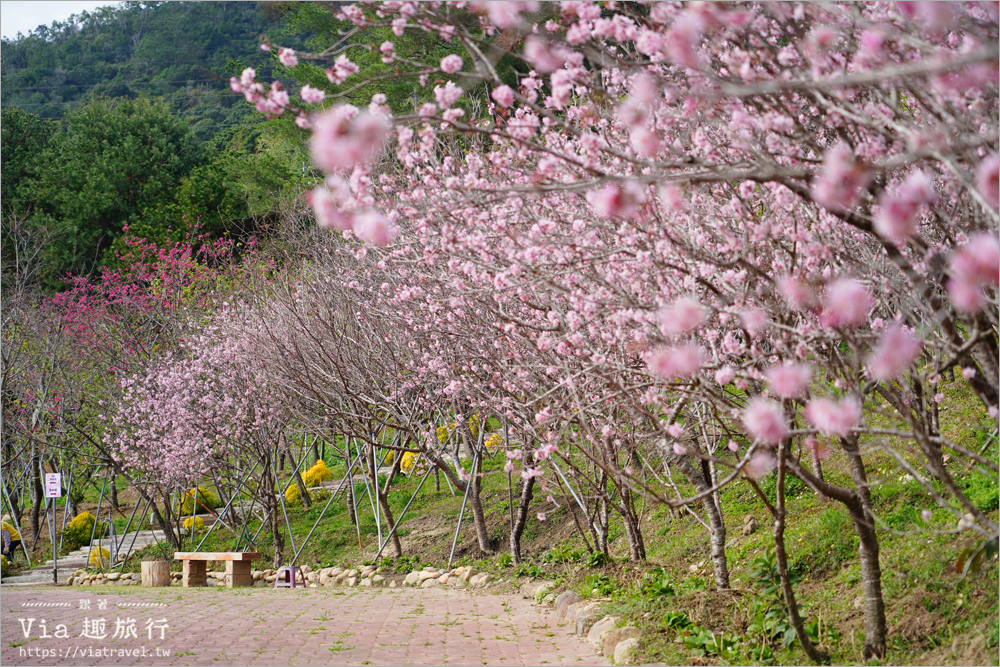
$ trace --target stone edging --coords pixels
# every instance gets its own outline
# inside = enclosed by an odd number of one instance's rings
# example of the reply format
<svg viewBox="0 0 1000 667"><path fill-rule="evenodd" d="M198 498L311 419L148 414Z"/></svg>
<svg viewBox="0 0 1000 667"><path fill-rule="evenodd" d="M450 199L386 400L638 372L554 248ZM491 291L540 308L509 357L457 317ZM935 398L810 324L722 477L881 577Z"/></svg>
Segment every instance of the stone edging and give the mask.
<svg viewBox="0 0 1000 667"><path fill-rule="evenodd" d="M584 600L574 591L566 590L557 594L554 581L528 581L520 587L520 593L540 606L553 607L558 618L568 621L571 625L570 632L585 639L597 653L613 659L617 665L632 664L638 647L640 634L634 626L616 627L622 619L615 616L598 617L598 606L608 598ZM493 582L492 574L484 572L476 573L472 566L462 566L449 570L429 566L408 573L402 581L384 576L382 567L365 565L354 568L329 567L316 570L307 565L299 567L309 588L338 586L357 587L403 587L438 588L447 586L452 588L483 589ZM82 586L103 585L141 585L139 573L111 573L89 574L83 569L74 572L66 584ZM276 578L276 569L252 570L253 586L258 587L271 587ZM208 586L222 586L226 584L226 572L207 572ZM179 586L182 574L178 572L171 572L172 585Z"/></svg>
<svg viewBox="0 0 1000 667"><path fill-rule="evenodd" d="M615 664L623 665L633 664L639 644L641 632L633 626L616 627L622 619L615 616L604 616L598 619L598 605L609 598L584 600L576 592L568 590L556 595L554 581L527 582L521 588L522 595L535 600L537 605L554 607L557 617L568 621L571 625L570 632L585 639L597 653L613 659Z"/></svg>

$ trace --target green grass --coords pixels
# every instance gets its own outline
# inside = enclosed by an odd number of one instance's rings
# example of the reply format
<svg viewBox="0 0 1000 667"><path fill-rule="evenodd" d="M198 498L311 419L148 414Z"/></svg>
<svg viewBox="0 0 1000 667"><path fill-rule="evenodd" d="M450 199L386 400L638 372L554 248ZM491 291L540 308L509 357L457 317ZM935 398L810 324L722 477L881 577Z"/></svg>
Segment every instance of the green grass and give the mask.
<svg viewBox="0 0 1000 667"><path fill-rule="evenodd" d="M738 483L721 490L721 502L728 530L727 553L733 591L714 591L708 532L688 514L647 504L642 523L649 563L626 563L627 547L621 523L613 518L609 538L612 560L592 563L567 509L573 499L562 499L558 510L545 501L545 492L537 494L522 538L523 564L479 553L470 511L466 511L454 563L496 573L513 591L526 577L551 579L588 597L610 597L603 610L643 629L640 660L677 665L700 661L743 664L805 664L808 660L795 641L786 647L772 597L765 594L754 574L754 564L772 548L772 519L749 485ZM935 661L955 664L972 658L950 649L980 643L990 655L997 655L998 580L996 559L986 564L980 573L963 580L953 567L958 555L970 545L968 533L930 532L927 528L954 529L955 517L936 505L917 482L905 475L872 437L861 442L879 526L882 578L889 629L889 662ZM796 585L797 598L818 642L835 663L860 662L863 620L854 602L862 594L857 540L851 520L843 505L823 499L794 479L786 487L788 518L785 537L791 566L802 575ZM462 497L451 493L443 478L438 492L431 477L416 498L399 528L407 554L399 559L386 558L382 567L401 575L429 564L442 567L447 561ZM343 493L332 505L298 560L313 565L355 565L373 560L378 531L363 484L356 486L361 522L358 530L349 521ZM997 443L988 439L990 423L979 406L950 383L944 387L950 409L942 415L942 429L952 439L997 461ZM503 457L485 460L482 500L489 528L503 554L506 550L509 509ZM973 503L997 520L998 479L954 458L945 464ZM311 529L324 503L312 508L288 507L296 547ZM418 485L421 476L397 477L388 499L397 517ZM823 473L832 484L852 487L847 461L835 449ZM202 549L229 550L239 547L234 534L219 526L208 539ZM254 547L265 555L255 567L270 567L274 550L269 530L264 528ZM761 527L746 537L741 531L746 515L753 515ZM776 479L773 475L760 480L765 495L774 499ZM328 449L327 463L338 480L345 470ZM542 524L534 516L543 506L549 519ZM934 512L929 526L920 516L924 509ZM290 560L291 546L286 536L285 560ZM135 557L125 569L139 569ZM916 463L918 454L901 448ZM520 481L515 474L514 504ZM694 491L680 483L682 494ZM258 530L253 520L248 533Z"/></svg>

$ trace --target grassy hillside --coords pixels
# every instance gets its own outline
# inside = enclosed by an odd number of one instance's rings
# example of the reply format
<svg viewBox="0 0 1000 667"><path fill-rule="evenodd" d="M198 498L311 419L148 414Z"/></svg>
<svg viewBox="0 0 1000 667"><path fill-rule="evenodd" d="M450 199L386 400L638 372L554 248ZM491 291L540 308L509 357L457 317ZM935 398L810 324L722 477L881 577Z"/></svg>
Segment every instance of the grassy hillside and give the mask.
<svg viewBox="0 0 1000 667"><path fill-rule="evenodd" d="M525 577L550 578L588 598L602 597L604 609L643 629L642 654L647 661L675 664L808 664L792 635L775 592L769 515L745 483L726 487L721 498L729 534L727 550L733 589L714 591L708 532L690 515L647 505L642 520L649 559L645 564L627 563L627 544L621 526L613 524L610 539L613 561L589 558L569 513L573 499L556 497L561 507L539 522L533 508L523 537L524 564L514 565L505 551L509 520L507 479L501 455L484 462L483 506L501 551L488 558L479 552L468 510L457 544L455 562L493 571L513 591ZM956 558L972 541L968 532L957 532L944 511L935 507L915 481L899 471L888 455L866 443L874 506L882 524L879 529L882 575L889 629L888 664L997 664L998 569L994 558L977 573L963 578L955 569ZM786 542L797 582L796 592L811 633L835 664L862 663L863 623L858 543L846 510L790 479L787 486L789 517ZM405 558L382 562L402 573L424 564L446 564L462 500L442 479L438 488L432 474L415 499L400 528ZM316 566L351 565L371 561L377 549L378 530L363 483L356 486L361 519L359 529L350 522L343 494L332 505L298 561ZM971 399L941 417L948 433L960 442L982 448L992 461L998 459L997 439L982 439L991 426ZM951 461L951 472L963 482L975 503L997 519L998 481ZM307 510L290 504L289 518L297 547L320 515L324 501ZM413 495L422 475L399 476L390 491L390 504L398 514ZM237 549L235 536L220 527L209 536L203 550ZM835 483L847 478L846 462L834 455L825 462L827 478ZM256 543L265 556L255 567L269 567L273 550L266 527ZM329 455L326 460L335 480L344 477L343 463ZM925 508L934 511L930 531L919 515ZM774 475L761 481L765 493L774 494ZM142 554L135 555L125 569L137 571ZM88 505L96 504L96 491L88 489ZM758 528L742 530L752 516ZM514 475L514 504L520 480ZM46 554L47 544L40 542L38 555ZM158 551L171 557L165 544Z"/></svg>

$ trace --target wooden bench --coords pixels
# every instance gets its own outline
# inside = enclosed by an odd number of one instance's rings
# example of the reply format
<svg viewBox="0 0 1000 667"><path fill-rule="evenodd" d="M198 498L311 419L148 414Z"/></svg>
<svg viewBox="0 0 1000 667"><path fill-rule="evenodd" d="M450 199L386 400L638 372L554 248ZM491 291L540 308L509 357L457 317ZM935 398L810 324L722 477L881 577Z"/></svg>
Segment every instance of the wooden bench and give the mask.
<svg viewBox="0 0 1000 667"><path fill-rule="evenodd" d="M262 554L253 552L175 552L174 559L183 561L183 587L207 586L207 561L226 561L226 584L229 588L238 587L248 587L253 585L251 570L251 562L262 557Z"/></svg>

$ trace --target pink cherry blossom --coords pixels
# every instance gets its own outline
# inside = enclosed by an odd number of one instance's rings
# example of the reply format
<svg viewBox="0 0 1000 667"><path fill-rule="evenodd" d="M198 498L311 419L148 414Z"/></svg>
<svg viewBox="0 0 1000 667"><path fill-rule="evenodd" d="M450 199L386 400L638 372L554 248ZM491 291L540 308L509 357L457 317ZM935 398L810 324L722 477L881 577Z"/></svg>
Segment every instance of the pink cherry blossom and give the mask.
<svg viewBox="0 0 1000 667"><path fill-rule="evenodd" d="M907 370L920 355L922 345L909 331L896 324L892 324L883 333L877 348L868 360L868 371L873 378L880 381L886 381L897 377Z"/></svg>
<svg viewBox="0 0 1000 667"><path fill-rule="evenodd" d="M756 440L766 444L776 445L788 436L788 427L781 405L771 400L760 397L752 398L743 413L743 422L750 436Z"/></svg>
<svg viewBox="0 0 1000 667"><path fill-rule="evenodd" d="M278 60L286 67L290 68L294 67L298 64L298 60L294 50L287 48L279 48L278 53Z"/></svg>
<svg viewBox="0 0 1000 667"><path fill-rule="evenodd" d="M976 173L976 187L980 193L989 205L996 209L1000 206L1000 156L993 154L982 161L979 166Z"/></svg>
<svg viewBox="0 0 1000 667"><path fill-rule="evenodd" d="M856 157L850 147L842 142L825 152L821 169L814 182L812 195L819 204L832 210L847 210L853 208L861 190L868 185L870 178L868 171Z"/></svg>
<svg viewBox="0 0 1000 667"><path fill-rule="evenodd" d="M534 69L543 74L547 74L556 71L564 65L567 59L567 51L562 47L554 47L544 38L533 35L525 39L524 56Z"/></svg>
<svg viewBox="0 0 1000 667"><path fill-rule="evenodd" d="M493 90L491 94L492 98L501 106L507 108L511 107L514 102L514 92L508 85L501 85Z"/></svg>
<svg viewBox="0 0 1000 667"><path fill-rule="evenodd" d="M435 99L440 107L446 109L454 105L463 94L462 89L455 85L452 81L448 81L444 87L439 86L435 86L434 91Z"/></svg>
<svg viewBox="0 0 1000 667"><path fill-rule="evenodd" d="M723 366L718 369L714 375L715 380L721 387L732 381L735 376L735 372L731 366Z"/></svg>
<svg viewBox="0 0 1000 667"><path fill-rule="evenodd" d="M707 311L698 301L688 296L675 301L670 305L662 310L660 314L660 323L662 331L668 335L678 335L686 333L700 326L705 320L707 316Z"/></svg>
<svg viewBox="0 0 1000 667"><path fill-rule="evenodd" d="M692 377L700 371L705 361L705 351L701 346L694 344L674 348L660 348L649 354L649 367L652 372L664 379L671 380L677 378L683 379Z"/></svg>
<svg viewBox="0 0 1000 667"><path fill-rule="evenodd" d="M880 209L873 222L873 227L878 234L897 243L902 243L915 235L918 211L921 205L934 203L936 198L933 188L933 182L927 174L920 170L911 174L892 196L884 193L879 198Z"/></svg>
<svg viewBox="0 0 1000 667"><path fill-rule="evenodd" d="M812 368L806 364L785 364L778 366L774 366L764 371L768 386L775 395L784 398L801 398L804 394L812 375Z"/></svg>
<svg viewBox="0 0 1000 667"><path fill-rule="evenodd" d="M325 99L326 95L324 91L312 87L307 84L300 89L300 96L303 102L308 104L321 102Z"/></svg>
<svg viewBox="0 0 1000 667"><path fill-rule="evenodd" d="M774 452L769 449L756 450L746 465L744 470L747 475L755 480L761 478L776 468L777 460Z"/></svg>
<svg viewBox="0 0 1000 667"><path fill-rule="evenodd" d="M310 192L310 203L315 213L318 226L322 228L346 230L351 228L352 224L351 218L343 213L335 196L325 187L318 187Z"/></svg>
<svg viewBox="0 0 1000 667"><path fill-rule="evenodd" d="M984 287L996 287L1000 278L1000 246L996 234L988 233L981 233L973 236L968 243L955 252L950 259L949 268L952 277L947 284L948 290L957 308L966 312L977 312L985 306Z"/></svg>
<svg viewBox="0 0 1000 667"><path fill-rule="evenodd" d="M795 277L789 276L784 276L778 281L779 289L786 302L795 310L809 310L816 307L818 303L815 292L807 285Z"/></svg>
<svg viewBox="0 0 1000 667"><path fill-rule="evenodd" d="M440 64L441 70L449 74L453 74L460 71L462 68L464 63L461 57L455 54L449 54L441 59Z"/></svg>
<svg viewBox="0 0 1000 667"><path fill-rule="evenodd" d="M393 237L390 223L386 217L376 211L368 210L355 215L352 226L354 233L360 238L377 246L384 246L389 244Z"/></svg>
<svg viewBox="0 0 1000 667"><path fill-rule="evenodd" d="M806 407L805 413L806 419L822 433L846 437L861 419L862 412L860 403L852 397L836 400L821 398L813 399Z"/></svg>
<svg viewBox="0 0 1000 667"><path fill-rule="evenodd" d="M823 326L832 328L863 325L867 320L868 312L875 303L866 288L856 280L841 278L828 285L820 320Z"/></svg>
<svg viewBox="0 0 1000 667"><path fill-rule="evenodd" d="M336 106L320 116L315 120L310 148L314 163L329 173L343 171L368 162L381 150L384 137L388 128L386 121L367 112L359 112L355 106L345 104Z"/></svg>
<svg viewBox="0 0 1000 667"><path fill-rule="evenodd" d="M744 327L751 336L756 336L764 330L768 323L768 316L767 312L761 309L755 308L741 311L739 316Z"/></svg>

